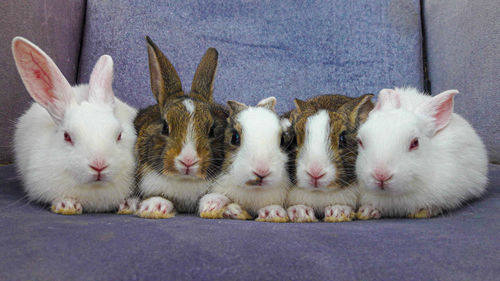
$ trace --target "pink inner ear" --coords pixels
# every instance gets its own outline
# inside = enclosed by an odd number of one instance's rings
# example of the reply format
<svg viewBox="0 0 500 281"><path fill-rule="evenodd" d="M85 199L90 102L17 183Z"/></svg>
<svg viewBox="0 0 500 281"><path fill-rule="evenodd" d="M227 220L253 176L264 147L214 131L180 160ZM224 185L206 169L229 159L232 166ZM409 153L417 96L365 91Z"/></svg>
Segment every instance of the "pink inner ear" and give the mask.
<svg viewBox="0 0 500 281"><path fill-rule="evenodd" d="M451 116L453 112L453 96L455 95L449 95L445 101L440 104L439 105L436 109L436 111L434 115L435 121L436 131L441 129L447 125Z"/></svg>
<svg viewBox="0 0 500 281"><path fill-rule="evenodd" d="M384 89L379 92L377 102L373 111L380 110L384 107L391 106L395 108L396 109L400 108L400 98L399 93L392 89Z"/></svg>

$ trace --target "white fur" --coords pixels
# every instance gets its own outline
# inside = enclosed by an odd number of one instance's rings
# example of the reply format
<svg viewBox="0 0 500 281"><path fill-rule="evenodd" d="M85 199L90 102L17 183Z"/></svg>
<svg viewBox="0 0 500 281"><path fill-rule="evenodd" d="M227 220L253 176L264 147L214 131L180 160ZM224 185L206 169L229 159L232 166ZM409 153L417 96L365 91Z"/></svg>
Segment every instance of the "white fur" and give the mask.
<svg viewBox="0 0 500 281"><path fill-rule="evenodd" d="M207 194L200 199L199 206L200 204L199 211L201 213L206 212L217 211L221 210L229 204L230 200L225 196L220 194L214 193L209 193L211 194Z"/></svg>
<svg viewBox="0 0 500 281"><path fill-rule="evenodd" d="M224 195L251 213L256 214L258 210L269 205L283 205L285 201L289 185L289 180L286 168L287 155L280 150L280 138L281 126L280 121L276 113L264 107L248 107L237 114L237 120L242 127L241 144L237 152L229 169L215 181L212 192ZM247 181L255 179L254 171L259 168L268 169L271 174L264 179L264 184L261 186L250 186L246 184Z"/></svg>
<svg viewBox="0 0 500 281"><path fill-rule="evenodd" d="M399 96L400 108L393 106L399 102L387 101L387 105L376 106L365 123L359 128L358 135L364 146L359 151L356 168L361 191L360 202L362 206L372 206L380 210L383 216L403 216L415 213L424 208L452 209L458 207L466 200L480 196L484 193L487 180L487 153L481 140L469 123L458 115L453 113L447 126L434 134L434 118L426 114L427 110L421 110L431 101L431 97L422 94L413 88L399 89L394 90ZM378 189L371 175L376 167L383 167L394 176L388 181L385 190ZM409 145L413 137L419 137L419 148L409 152ZM382 98L391 98L390 94Z"/></svg>
<svg viewBox="0 0 500 281"><path fill-rule="evenodd" d="M355 183L343 189L336 189L325 191L317 190L317 191L295 187L291 189L288 195L287 202L288 206L301 205L311 206L317 214L323 215L326 207L332 205L346 205L354 208L357 206L358 190L357 184Z"/></svg>
<svg viewBox="0 0 500 281"><path fill-rule="evenodd" d="M332 188L327 187L331 182L336 180L336 170L331 160L333 153L331 146L329 134L330 134L330 118L326 110L319 110L316 114L309 117L306 123L305 130L305 139L303 144L298 153L296 173L297 185L302 188L313 190L319 190L328 191ZM320 174L326 174L318 180L318 185L316 188L311 181L311 177L307 174L314 170L321 170Z"/></svg>
<svg viewBox="0 0 500 281"><path fill-rule="evenodd" d="M170 214L175 212L175 210L172 202L162 197L155 196L155 197L148 198L139 203L138 213L140 214L157 212L161 212L165 214Z"/></svg>
<svg viewBox="0 0 500 281"><path fill-rule="evenodd" d="M93 84L70 87L55 88L55 92L64 103L57 104L57 110L49 111L37 103L33 104L17 123L14 138L14 146L16 166L30 200L48 203L54 203L70 197L82 204L83 211L95 212L115 209L131 193L135 163L133 152L136 136L132 123L137 111L115 98L111 89L112 69L112 59L108 56L103 56L96 65L92 74ZM32 97L36 91L40 97L39 81L32 83L34 75L29 72L31 66L26 66L26 49L48 61L49 74L55 83L69 85L55 65L45 53L25 39L15 37L13 44L13 49L18 69ZM88 166L97 159L104 160L108 166L102 173L103 181L94 181L95 172ZM64 141L64 131L70 133L74 144L72 145ZM122 132L121 141L116 141L120 132ZM22 50L15 49L22 44ZM106 76L102 80L100 76Z"/></svg>
<svg viewBox="0 0 500 281"><path fill-rule="evenodd" d="M186 211L193 211L195 210L200 197L207 192L210 182L193 178L190 176L171 176L161 175L156 172L149 172L142 177L139 183L140 190L142 197L157 196L163 196L172 200L184 202L190 209ZM186 210L178 210L182 212Z"/></svg>
<svg viewBox="0 0 500 281"><path fill-rule="evenodd" d="M183 103L186 109L191 115L194 114L195 108L195 106L192 100L186 99L183 102Z"/></svg>

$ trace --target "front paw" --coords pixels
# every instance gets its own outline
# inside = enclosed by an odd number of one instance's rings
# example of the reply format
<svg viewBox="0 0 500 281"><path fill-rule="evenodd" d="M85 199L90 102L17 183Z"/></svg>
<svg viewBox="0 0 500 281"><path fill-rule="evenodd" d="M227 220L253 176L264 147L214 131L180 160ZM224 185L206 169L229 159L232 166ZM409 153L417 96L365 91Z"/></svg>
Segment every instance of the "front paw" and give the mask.
<svg viewBox="0 0 500 281"><path fill-rule="evenodd" d="M427 207L429 208L424 208L420 209L417 211L408 215L408 219L409 218L417 219L430 218L437 215L441 213L442 211L440 208L436 207Z"/></svg>
<svg viewBox="0 0 500 281"><path fill-rule="evenodd" d="M227 206L224 210L223 215L222 213L223 218L234 219L245 220L252 219L252 216L249 215L247 211L243 210L239 204L233 203Z"/></svg>
<svg viewBox="0 0 500 281"><path fill-rule="evenodd" d="M213 219L218 219L223 218L223 214L226 206L230 201L226 196L219 194L215 193L211 193L204 196L200 199L199 207L200 217L204 218Z"/></svg>
<svg viewBox="0 0 500 281"><path fill-rule="evenodd" d="M138 198L127 198L120 203L119 208L117 212L117 214L124 215L132 214L136 213L139 202Z"/></svg>
<svg viewBox="0 0 500 281"><path fill-rule="evenodd" d="M373 207L368 205L364 205L359 208L356 214L356 217L361 220L380 219L381 217L381 212L377 209Z"/></svg>
<svg viewBox="0 0 500 281"><path fill-rule="evenodd" d="M71 215L82 214L82 209L83 211L82 205L75 199L67 198L65 198L60 200L56 200L52 203L51 210L53 212L59 214L67 215Z"/></svg>
<svg viewBox="0 0 500 281"><path fill-rule="evenodd" d="M352 208L352 207L345 205L334 205L332 206L327 206L325 209L325 214L324 221L327 222L345 222L352 221L353 218L354 220L355 214Z"/></svg>
<svg viewBox="0 0 500 281"><path fill-rule="evenodd" d="M256 220L256 221L263 222L287 222L290 220L289 219L286 212L283 207L282 207L278 205L271 205L260 209L258 212L258 216Z"/></svg>
<svg viewBox="0 0 500 281"><path fill-rule="evenodd" d="M303 205L295 205L288 208L287 211L288 216L291 222L316 222L318 221L316 217L315 218L314 210L310 207Z"/></svg>
<svg viewBox="0 0 500 281"><path fill-rule="evenodd" d="M172 202L162 197L156 196L157 197L152 197L142 201L140 204L139 209L137 213L140 217L144 218L153 219L160 219L171 218L175 216L175 212L174 207Z"/></svg>

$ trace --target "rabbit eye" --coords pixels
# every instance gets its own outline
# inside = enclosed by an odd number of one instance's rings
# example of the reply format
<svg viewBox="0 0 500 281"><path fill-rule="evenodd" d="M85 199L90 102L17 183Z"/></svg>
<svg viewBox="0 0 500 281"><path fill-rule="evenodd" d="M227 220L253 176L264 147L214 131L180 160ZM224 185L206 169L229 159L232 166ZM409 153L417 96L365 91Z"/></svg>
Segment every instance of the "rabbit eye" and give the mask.
<svg viewBox="0 0 500 281"><path fill-rule="evenodd" d="M122 132L120 132L117 138L117 141L120 141L122 136Z"/></svg>
<svg viewBox="0 0 500 281"><path fill-rule="evenodd" d="M285 133L282 133L280 142L280 146L283 147L285 146Z"/></svg>
<svg viewBox="0 0 500 281"><path fill-rule="evenodd" d="M359 147L364 148L363 145L363 143L360 138L357 138L357 140Z"/></svg>
<svg viewBox="0 0 500 281"><path fill-rule="evenodd" d="M64 140L69 143L72 144L73 144L72 139L69 133L68 132L64 132Z"/></svg>
<svg viewBox="0 0 500 281"><path fill-rule="evenodd" d="M411 151L417 149L419 145L419 141L418 138L415 138L411 141L409 149Z"/></svg>
<svg viewBox="0 0 500 281"><path fill-rule="evenodd" d="M344 131L340 134L339 139L339 148L345 148L347 146L346 135L346 131Z"/></svg>
<svg viewBox="0 0 500 281"><path fill-rule="evenodd" d="M240 136L238 132L237 131L233 131L233 133L231 139L231 144L238 146L240 145Z"/></svg>
<svg viewBox="0 0 500 281"><path fill-rule="evenodd" d="M165 121L163 121L162 134L168 136L169 134L169 127L167 122Z"/></svg>
<svg viewBox="0 0 500 281"><path fill-rule="evenodd" d="M215 122L211 127L209 131L209 138L211 138L215 137L215 131L214 133L215 129Z"/></svg>

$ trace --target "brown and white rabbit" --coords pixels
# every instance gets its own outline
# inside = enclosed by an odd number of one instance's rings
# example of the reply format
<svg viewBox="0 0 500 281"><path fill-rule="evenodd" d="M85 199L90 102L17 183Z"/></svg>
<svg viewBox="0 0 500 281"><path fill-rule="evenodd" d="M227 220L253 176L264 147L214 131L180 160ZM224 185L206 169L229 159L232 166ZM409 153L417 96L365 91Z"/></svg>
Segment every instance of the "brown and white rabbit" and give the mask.
<svg viewBox="0 0 500 281"><path fill-rule="evenodd" d="M226 154L221 175L216 180L210 193L201 198L199 208L200 216L206 218L219 218L250 219L257 215L257 221L276 222L288 222L284 205L290 182L286 171L287 155L280 147L282 140L282 130L279 117L274 110L276 100L273 96L259 102L256 106L250 107L234 101L228 101L231 113L225 135Z"/></svg>
<svg viewBox="0 0 500 281"><path fill-rule="evenodd" d="M152 92L158 103L139 111L135 124L138 135L136 146L136 152L138 160L137 176L138 180L138 191L143 200L139 205L138 215L145 218L168 218L175 215L175 211L184 212L196 212L197 205L199 198L207 192L211 181L219 172L224 156L223 143L225 126L228 113L224 107L214 103L212 96L213 82L217 67L218 53L214 48L209 48L206 52L197 68L192 84L191 90L187 95L183 92L180 80L176 71L173 66L151 39L147 37L147 44Z"/></svg>
<svg viewBox="0 0 500 281"><path fill-rule="evenodd" d="M133 122L137 111L115 97L112 88L113 62L110 56L104 55L99 58L91 74L89 83L72 87L49 56L32 43L21 37L15 37L12 42L12 49L17 68L26 88L31 96L36 102L20 117L16 127L14 145L15 161L26 192L30 200L51 204L51 210L56 213L69 215L90 212L112 211L120 208L119 213L129 213L135 211L135 201L125 199L133 192L135 161L133 152L136 138Z"/></svg>
<svg viewBox="0 0 500 281"><path fill-rule="evenodd" d="M358 191L354 168L357 152L356 134L359 126L367 118L368 114L373 107L371 100L373 94L367 94L357 98L352 98L340 95L327 95L316 97L307 101L295 99L296 109L290 113L292 135L296 138L296 146L291 155L294 160L294 168L292 178L294 183L288 195L287 202L289 206L287 213L292 222L310 222L317 221L315 214L322 216L326 222L337 222L350 221L354 216L358 195Z"/></svg>

